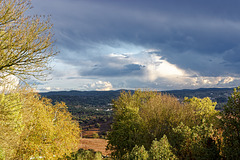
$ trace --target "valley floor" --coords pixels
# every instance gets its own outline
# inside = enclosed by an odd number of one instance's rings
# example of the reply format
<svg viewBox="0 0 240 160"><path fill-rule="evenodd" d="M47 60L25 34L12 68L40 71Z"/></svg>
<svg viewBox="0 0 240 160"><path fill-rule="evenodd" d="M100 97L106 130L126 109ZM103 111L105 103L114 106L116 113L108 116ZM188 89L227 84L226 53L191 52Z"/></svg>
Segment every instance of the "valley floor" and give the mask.
<svg viewBox="0 0 240 160"><path fill-rule="evenodd" d="M103 155L110 155L111 153L110 151L106 151L107 142L108 141L104 139L88 138L82 138L80 142L79 148L82 148L87 150L88 149L93 149L94 151L98 151L102 152Z"/></svg>

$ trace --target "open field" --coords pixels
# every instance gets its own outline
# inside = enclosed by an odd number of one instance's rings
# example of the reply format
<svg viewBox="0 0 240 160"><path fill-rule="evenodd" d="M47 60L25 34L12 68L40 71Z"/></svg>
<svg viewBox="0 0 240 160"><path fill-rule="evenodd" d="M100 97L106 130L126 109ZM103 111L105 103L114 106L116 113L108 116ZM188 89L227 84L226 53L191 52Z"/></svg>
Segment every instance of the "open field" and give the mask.
<svg viewBox="0 0 240 160"><path fill-rule="evenodd" d="M105 150L107 145L107 140L103 139L86 138L82 138L80 142L79 148L82 148L87 150L88 149L93 149L94 151L98 151L102 152L103 155L110 155L111 153L112 152L108 151Z"/></svg>
<svg viewBox="0 0 240 160"><path fill-rule="evenodd" d="M80 142L79 148L85 149L85 150L89 149L93 149L94 151L98 151L102 152L103 155L110 155L111 153L111 151L106 151L107 141L106 139L94 138L92 138L95 133L95 135L97 135L103 132L105 132L109 130L110 128L110 122L112 121L108 121L104 123L100 123L101 127L99 128L93 127L96 125L83 126L82 131L82 136L85 137L81 139ZM92 137L90 138L88 137Z"/></svg>

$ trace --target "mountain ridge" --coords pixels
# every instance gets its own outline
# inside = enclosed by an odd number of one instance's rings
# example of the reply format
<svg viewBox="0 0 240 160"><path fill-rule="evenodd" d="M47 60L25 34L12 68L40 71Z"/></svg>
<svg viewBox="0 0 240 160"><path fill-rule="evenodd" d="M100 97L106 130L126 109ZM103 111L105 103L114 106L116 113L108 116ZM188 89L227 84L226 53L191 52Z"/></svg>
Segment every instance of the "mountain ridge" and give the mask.
<svg viewBox="0 0 240 160"><path fill-rule="evenodd" d="M79 91L75 90L67 91L58 91L44 92L40 93L41 96L46 97L52 99L53 102L59 101L63 101L64 102L69 106L97 106L101 107L102 106L106 106L119 96L122 91L127 91L125 92L131 91L133 94L134 90L130 90L122 89L121 90L101 91ZM227 103L228 98L233 92L233 88L201 88L197 89L189 89L175 90L161 91L157 91L165 94L169 94L174 96L181 100L185 97L189 97L190 98L195 97L202 98L206 97L210 97L211 100L218 103L218 107L223 105Z"/></svg>

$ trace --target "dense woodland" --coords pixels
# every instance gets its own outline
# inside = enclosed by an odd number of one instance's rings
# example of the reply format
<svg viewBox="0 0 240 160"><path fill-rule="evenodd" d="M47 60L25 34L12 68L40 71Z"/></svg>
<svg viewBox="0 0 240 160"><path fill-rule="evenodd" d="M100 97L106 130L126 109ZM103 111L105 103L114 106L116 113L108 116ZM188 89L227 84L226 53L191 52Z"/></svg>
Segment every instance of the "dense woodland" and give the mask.
<svg viewBox="0 0 240 160"><path fill-rule="evenodd" d="M234 92L229 98L227 103L224 107L222 111L215 110L216 102L212 102L208 96L202 99L194 97L192 98L185 98L183 102L181 102L175 97L168 95L150 91L145 92L141 91L136 91L133 95L129 92L123 92L118 99L113 102L114 106L113 122L111 130L108 135L108 149L112 150L112 156L118 159L238 159L240 156L240 152L239 148L240 144L239 130L240 106L240 93L239 88L234 90Z"/></svg>

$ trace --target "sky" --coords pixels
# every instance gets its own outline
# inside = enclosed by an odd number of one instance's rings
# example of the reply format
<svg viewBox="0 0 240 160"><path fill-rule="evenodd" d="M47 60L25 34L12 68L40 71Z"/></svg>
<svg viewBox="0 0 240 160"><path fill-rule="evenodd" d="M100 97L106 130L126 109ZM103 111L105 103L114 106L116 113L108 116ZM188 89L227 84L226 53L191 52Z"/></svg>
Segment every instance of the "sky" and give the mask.
<svg viewBox="0 0 240 160"><path fill-rule="evenodd" d="M32 15L51 15L51 23L53 23L53 30L55 42L54 46L60 52L51 63L53 67L52 73L48 76L48 81L40 82L34 82L40 92L46 91L67 90L94 90L101 91L105 90L132 89L168 90L206 88L235 87L240 85L240 12L239 8L240 4L240 0L146 0L32 0L32 4L33 8L28 13Z"/></svg>

